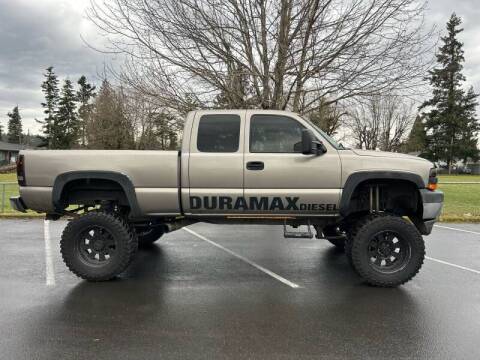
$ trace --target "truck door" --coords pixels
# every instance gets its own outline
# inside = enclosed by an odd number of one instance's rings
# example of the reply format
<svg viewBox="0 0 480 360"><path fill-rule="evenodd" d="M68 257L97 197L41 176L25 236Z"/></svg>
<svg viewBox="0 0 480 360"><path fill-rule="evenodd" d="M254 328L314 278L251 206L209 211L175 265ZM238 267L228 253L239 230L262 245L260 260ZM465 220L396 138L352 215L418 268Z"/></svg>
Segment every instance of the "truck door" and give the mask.
<svg viewBox="0 0 480 360"><path fill-rule="evenodd" d="M234 206L238 198L243 198L243 171L245 110L220 112L216 111L198 111L195 116L191 134L188 172L189 184L189 202L184 212L194 214L221 214L235 212Z"/></svg>
<svg viewBox="0 0 480 360"><path fill-rule="evenodd" d="M312 214L330 216L338 213L340 196L341 164L337 148L326 140L318 130L300 117L294 114L280 112L276 114L271 112L265 113L248 110L246 116L245 146L244 169L244 195L247 202L251 205L248 210L253 213L305 215ZM327 147L327 152L320 155L302 155L301 148L302 130L306 128L312 130L317 137Z"/></svg>

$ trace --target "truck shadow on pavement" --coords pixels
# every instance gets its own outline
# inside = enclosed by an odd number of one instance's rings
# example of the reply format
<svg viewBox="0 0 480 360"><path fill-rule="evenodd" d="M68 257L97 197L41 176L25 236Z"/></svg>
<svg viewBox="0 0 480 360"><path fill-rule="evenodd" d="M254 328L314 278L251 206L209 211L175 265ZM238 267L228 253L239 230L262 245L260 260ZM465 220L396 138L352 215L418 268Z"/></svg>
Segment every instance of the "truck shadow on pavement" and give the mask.
<svg viewBox="0 0 480 360"><path fill-rule="evenodd" d="M106 282L94 283L82 281L71 290L66 296L58 314L59 318L68 319L75 321L85 317L108 321L109 318L121 320L122 316L130 317L129 312L134 311L134 320L137 325L152 315L152 313L161 309L162 301L164 280L162 275L165 271L164 253L160 247L153 245L150 249L139 250L134 261L130 266L119 278Z"/></svg>
<svg viewBox="0 0 480 360"><path fill-rule="evenodd" d="M35 352L43 358L61 357L66 354L72 356L72 350L80 355L107 354L109 358L139 358L139 352L146 358L169 354L183 355L187 358L252 358L252 353L257 358L292 358L300 354L320 354L325 358L358 356L360 348L362 356L374 358L398 355L400 350L406 356L413 356L430 344L434 319L425 317L428 310L406 289L378 289L363 285L353 272L344 256L333 249L322 250L315 270L324 272L300 289L292 289L272 282L269 286L239 284L211 283L177 281L168 275L175 263L160 246L155 245L147 250L140 250L134 263L118 280L104 283L90 283L82 281L67 293L60 289L50 296L54 302L53 309L32 319L29 342L35 344ZM43 335L40 329L48 329L49 342L38 341ZM408 341L398 341L399 328Z"/></svg>

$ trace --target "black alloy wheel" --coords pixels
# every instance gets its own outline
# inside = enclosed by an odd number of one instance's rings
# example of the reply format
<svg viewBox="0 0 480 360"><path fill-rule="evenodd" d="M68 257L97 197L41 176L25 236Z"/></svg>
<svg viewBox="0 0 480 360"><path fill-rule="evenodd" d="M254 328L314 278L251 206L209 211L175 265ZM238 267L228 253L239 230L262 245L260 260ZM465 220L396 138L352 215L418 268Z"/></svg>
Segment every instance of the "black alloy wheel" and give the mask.
<svg viewBox="0 0 480 360"><path fill-rule="evenodd" d="M373 268L380 272L387 273L391 273L402 270L411 258L411 247L408 241L407 241L396 232L387 230L379 232L372 237L368 245L368 250L370 257L370 263Z"/></svg>
<svg viewBox="0 0 480 360"><path fill-rule="evenodd" d="M78 234L77 241L78 251L79 251L84 261L89 264L94 266L96 265L100 265L111 260L116 255L115 251L117 247L117 242L110 231L105 227L97 225L93 225L86 228Z"/></svg>

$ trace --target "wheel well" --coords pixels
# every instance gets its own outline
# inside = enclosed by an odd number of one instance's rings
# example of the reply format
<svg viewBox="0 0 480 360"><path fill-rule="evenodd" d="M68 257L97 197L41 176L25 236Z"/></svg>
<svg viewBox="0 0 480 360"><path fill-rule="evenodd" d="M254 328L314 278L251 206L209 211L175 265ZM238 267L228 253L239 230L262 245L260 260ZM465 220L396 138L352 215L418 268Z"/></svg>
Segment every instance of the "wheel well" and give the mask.
<svg viewBox="0 0 480 360"><path fill-rule="evenodd" d="M122 186L118 182L109 179L87 178L82 178L78 179L72 180L65 184L61 192L60 199L60 203L63 208L65 208L70 205L79 205L94 206L103 201L112 201L121 206L129 206L128 198Z"/></svg>
<svg viewBox="0 0 480 360"><path fill-rule="evenodd" d="M400 216L417 216L422 212L421 200L417 185L412 182L407 180L389 179L373 179L364 181L358 184L353 192L347 207L347 214L381 211L388 212Z"/></svg>

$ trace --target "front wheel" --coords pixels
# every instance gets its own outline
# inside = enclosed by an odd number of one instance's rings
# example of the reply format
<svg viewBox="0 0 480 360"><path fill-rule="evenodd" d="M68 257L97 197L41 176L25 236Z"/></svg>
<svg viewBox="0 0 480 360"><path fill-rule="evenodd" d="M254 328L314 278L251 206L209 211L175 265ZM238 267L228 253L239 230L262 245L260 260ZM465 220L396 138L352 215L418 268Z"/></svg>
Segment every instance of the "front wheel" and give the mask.
<svg viewBox="0 0 480 360"><path fill-rule="evenodd" d="M423 263L425 255L425 245L422 237L415 226L402 218L393 216L380 216L361 220L350 244L348 251L351 255L352 265L361 277L369 284L382 287L393 287L403 284L413 278L419 271Z"/></svg>
<svg viewBox="0 0 480 360"><path fill-rule="evenodd" d="M131 227L120 218L113 214L102 212L90 212L69 222L62 235L60 243L62 256L65 263L70 270L79 277L89 281L104 281L112 279L125 270L133 258L138 246L136 234Z"/></svg>

